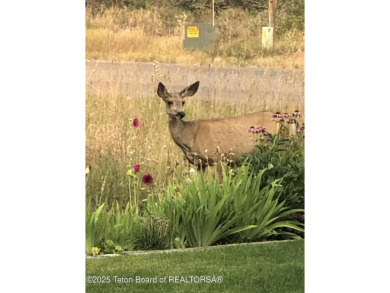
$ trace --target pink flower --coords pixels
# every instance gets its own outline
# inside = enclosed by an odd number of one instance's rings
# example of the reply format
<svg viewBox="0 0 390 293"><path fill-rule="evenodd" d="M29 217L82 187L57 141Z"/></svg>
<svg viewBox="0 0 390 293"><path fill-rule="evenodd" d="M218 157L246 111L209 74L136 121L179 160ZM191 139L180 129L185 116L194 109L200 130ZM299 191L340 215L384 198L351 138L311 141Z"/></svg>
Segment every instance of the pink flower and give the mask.
<svg viewBox="0 0 390 293"><path fill-rule="evenodd" d="M151 174L145 174L144 176L143 174L142 181L143 183L147 185L149 185L153 183L153 178Z"/></svg>
<svg viewBox="0 0 390 293"><path fill-rule="evenodd" d="M295 112L291 115L294 117L301 117L301 114L299 110L295 110Z"/></svg>
<svg viewBox="0 0 390 293"><path fill-rule="evenodd" d="M258 126L258 127L251 126L249 130L249 132L255 133L264 132L266 131L266 127L262 126Z"/></svg>
<svg viewBox="0 0 390 293"><path fill-rule="evenodd" d="M298 122L294 119L290 119L290 121L289 119L287 123L290 124L295 124Z"/></svg>
<svg viewBox="0 0 390 293"><path fill-rule="evenodd" d="M280 118L281 117L281 113L280 112L276 112L273 116L275 118Z"/></svg>
<svg viewBox="0 0 390 293"><path fill-rule="evenodd" d="M133 169L135 174L139 172L140 168L140 165L138 164L134 166Z"/></svg>
<svg viewBox="0 0 390 293"><path fill-rule="evenodd" d="M136 117L133 121L133 126L135 127L139 127L139 119L137 118Z"/></svg>

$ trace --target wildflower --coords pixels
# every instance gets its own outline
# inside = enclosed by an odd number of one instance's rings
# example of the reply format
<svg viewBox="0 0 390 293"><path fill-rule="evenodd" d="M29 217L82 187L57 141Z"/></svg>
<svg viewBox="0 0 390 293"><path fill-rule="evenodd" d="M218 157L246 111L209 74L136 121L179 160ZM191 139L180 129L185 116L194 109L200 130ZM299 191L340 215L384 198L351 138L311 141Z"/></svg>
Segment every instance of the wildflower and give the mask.
<svg viewBox="0 0 390 293"><path fill-rule="evenodd" d="M153 183L153 178L151 174L145 174L144 176L143 174L142 181L143 183L147 185L149 185Z"/></svg>
<svg viewBox="0 0 390 293"><path fill-rule="evenodd" d="M90 165L87 165L85 170L85 174L86 176L90 173L91 167Z"/></svg>
<svg viewBox="0 0 390 293"><path fill-rule="evenodd" d="M258 127L251 126L249 130L249 132L256 133L264 132L266 131L266 127L262 126L258 126Z"/></svg>
<svg viewBox="0 0 390 293"><path fill-rule="evenodd" d="M299 110L295 110L295 112L291 115L294 117L301 117L301 114Z"/></svg>
<svg viewBox="0 0 390 293"><path fill-rule="evenodd" d="M265 135L264 137L265 141L271 141L271 137L269 135Z"/></svg>
<svg viewBox="0 0 390 293"><path fill-rule="evenodd" d="M302 133L304 132L304 126L303 126L299 128L298 127L297 132Z"/></svg>
<svg viewBox="0 0 390 293"><path fill-rule="evenodd" d="M284 117L282 118L288 118L289 116L289 114L288 113L284 113L282 116Z"/></svg>
<svg viewBox="0 0 390 293"><path fill-rule="evenodd" d="M273 116L275 118L280 118L281 117L281 113L280 112L276 112Z"/></svg>
<svg viewBox="0 0 390 293"><path fill-rule="evenodd" d="M189 184L193 181L189 178L187 178L186 181L187 184Z"/></svg>
<svg viewBox="0 0 390 293"><path fill-rule="evenodd" d="M136 117L133 121L133 126L135 127L139 127L139 119L137 118Z"/></svg>
<svg viewBox="0 0 390 293"><path fill-rule="evenodd" d="M135 174L139 172L140 168L140 165L138 164L134 166L133 169Z"/></svg>
<svg viewBox="0 0 390 293"><path fill-rule="evenodd" d="M286 122L289 124L295 124L298 122L294 119L290 119Z"/></svg>
<svg viewBox="0 0 390 293"><path fill-rule="evenodd" d="M192 168L191 167L189 171L190 175L194 175L196 172L196 170Z"/></svg>
<svg viewBox="0 0 390 293"><path fill-rule="evenodd" d="M280 122L284 122L285 121L283 117L279 119Z"/></svg>

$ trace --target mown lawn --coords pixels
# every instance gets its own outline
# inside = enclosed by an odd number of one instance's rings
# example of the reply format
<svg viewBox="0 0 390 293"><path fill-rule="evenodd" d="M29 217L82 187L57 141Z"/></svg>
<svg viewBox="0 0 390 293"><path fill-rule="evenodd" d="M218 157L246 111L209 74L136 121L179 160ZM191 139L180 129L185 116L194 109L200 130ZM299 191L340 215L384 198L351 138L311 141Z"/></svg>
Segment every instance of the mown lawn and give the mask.
<svg viewBox="0 0 390 293"><path fill-rule="evenodd" d="M86 292L242 292L271 293L304 292L304 240L261 243L228 246L212 247L201 249L192 249L167 253L153 252L145 254L134 254L115 257L92 258L86 259L86 276L107 276L106 281L110 278L110 283L103 284L86 282ZM137 276L143 278L156 278L157 283L137 283ZM211 281L214 275L218 281L222 276L222 282L216 282L208 283L200 280L201 276L209 276ZM119 283L119 280L129 281L127 283Z"/></svg>

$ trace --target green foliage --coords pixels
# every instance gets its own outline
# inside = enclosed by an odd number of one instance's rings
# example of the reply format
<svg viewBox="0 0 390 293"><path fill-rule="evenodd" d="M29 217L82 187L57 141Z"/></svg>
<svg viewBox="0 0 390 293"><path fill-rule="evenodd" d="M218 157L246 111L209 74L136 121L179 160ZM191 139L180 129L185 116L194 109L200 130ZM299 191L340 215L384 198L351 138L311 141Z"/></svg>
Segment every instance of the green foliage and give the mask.
<svg viewBox="0 0 390 293"><path fill-rule="evenodd" d="M169 225L167 220L162 218L157 218L153 216L141 218L139 230L137 234L135 249L146 250L153 250L164 249L169 248L170 243L169 240L169 236L168 229Z"/></svg>
<svg viewBox="0 0 390 293"><path fill-rule="evenodd" d="M242 232L245 239L241 239L237 241L246 241L262 240L276 234L283 234L296 237L294 233L286 233L280 228L290 228L297 231L303 231L301 224L288 218L292 214L301 210L289 209L285 201L280 202L278 194L282 189L277 180L260 190L262 171L256 176L250 174L248 167L244 166L238 169L237 173L223 171L223 180L221 185L216 177L212 178L206 182L202 173L197 174L192 177L190 182L185 185L170 185L166 192L167 196L149 200L148 209L149 213L158 215L169 219L171 233L171 246L175 245L172 240L177 238L190 247L208 246L222 241L229 236Z"/></svg>
<svg viewBox="0 0 390 293"><path fill-rule="evenodd" d="M101 249L105 252L113 253L113 251L130 250L134 249L134 238L139 226L139 217L132 212L128 204L125 209L121 211L118 204L116 205L116 209L112 209L108 212L106 203L102 203L93 213L90 205L86 205L86 251L88 255L96 251L96 247Z"/></svg>
<svg viewBox="0 0 390 293"><path fill-rule="evenodd" d="M283 163L278 162L282 171L274 172L275 167L271 166L253 174L254 166L249 167L246 163L238 169L227 172L223 166L223 179L221 183L213 168L206 182L203 172L196 173L182 183L170 183L165 191L157 196L150 196L142 210L132 207L130 201L122 211L117 201L115 207L108 209L105 202L92 212L91 206L87 204L86 217L86 249L89 254L94 253L93 247L100 248L103 253L110 253L133 249L158 249L208 246L219 243L234 242L246 242L266 240L277 236L283 239L300 238L297 234L303 232L303 224L292 219L291 215L298 212L303 212L303 209L291 208L291 196L283 199L282 196L290 195L292 186L283 184L283 182L289 183L294 175L291 170L284 174L284 178L273 178L283 172ZM270 159L274 159L274 151L266 154ZM254 156L253 162L257 162L258 156ZM274 144L279 145L279 141Z"/></svg>
<svg viewBox="0 0 390 293"><path fill-rule="evenodd" d="M103 251L105 254L109 254L116 253L123 251L123 250L120 245L115 244L113 240L107 239L103 244Z"/></svg>
<svg viewBox="0 0 390 293"><path fill-rule="evenodd" d="M293 208L304 209L304 141L302 137L293 138L289 140L287 139L281 139L277 136L274 136L271 143L263 143L258 146L258 151L252 155L250 154L246 156L252 172L257 173L267 168L262 177L261 188L265 187L275 181L276 179L281 178L280 185L281 183L280 200L285 201L287 205Z"/></svg>
<svg viewBox="0 0 390 293"><path fill-rule="evenodd" d="M146 9L150 8L153 4L155 0L85 0L86 6L94 8L105 7L118 7L122 8L127 7L133 9Z"/></svg>
<svg viewBox="0 0 390 293"><path fill-rule="evenodd" d="M91 252L93 256L94 254L94 256L99 254L100 252L100 248L96 247L92 247Z"/></svg>
<svg viewBox="0 0 390 293"><path fill-rule="evenodd" d="M148 200L147 206L145 208L145 213L151 217L153 216L164 219L167 219L169 225L167 233L167 237L169 245L169 248L185 248L184 237L181 233L181 214L179 211L182 209L183 203L181 196L176 197L177 193L176 192L177 189L175 185L169 184L167 188L163 194L159 194L156 196L151 196Z"/></svg>
<svg viewBox="0 0 390 293"><path fill-rule="evenodd" d="M163 18L167 20L171 19L176 22L172 15L184 13L190 18L194 18L198 21L203 21L211 15L212 7L212 2L208 0L167 0L163 1L145 0L86 0L86 6L93 10L94 14L102 11L102 9L113 7L126 8L133 10L138 9L144 9L148 10L157 8L165 13L167 17ZM277 10L277 17L276 24L278 32L281 35L291 30L295 30L304 31L304 0L279 0ZM251 17L256 17L268 10L268 0L233 0L229 1L221 0L215 0L215 12L218 17L227 10L240 9L248 12ZM173 10L177 13L172 13Z"/></svg>
<svg viewBox="0 0 390 293"><path fill-rule="evenodd" d="M190 0L167 0L163 2L165 6L172 8L176 7L188 13L192 13L195 17L200 18L201 14L212 10L212 1L206 0L196 0L198 1ZM215 0L214 5L215 13L218 14L218 12L228 7L225 0Z"/></svg>
<svg viewBox="0 0 390 293"><path fill-rule="evenodd" d="M240 226L251 225L256 225L251 229L246 230L240 233L240 237L235 242L259 241L264 240L276 235L286 238L301 238L295 232L304 232L302 224L290 218L295 212L304 212L300 209L292 209L287 205L286 200L281 200L280 197L284 186L280 184L282 180L277 179L262 187L262 178L269 168L262 169L256 174L251 172L244 161L244 167L240 168L235 176L231 178L232 184L235 188L233 194L235 194L233 205L229 209L239 215L242 215L236 225Z"/></svg>
<svg viewBox="0 0 390 293"><path fill-rule="evenodd" d="M89 254L99 252L96 248L98 244L104 236L104 232L106 223L105 218L105 214L101 212L106 204L102 204L97 210L91 212L90 206L86 206L86 253Z"/></svg>
<svg viewBox="0 0 390 293"><path fill-rule="evenodd" d="M305 17L304 19L305 13L304 6L305 0L282 0L278 3L277 18L276 26L277 28L277 35L283 35L289 32L295 30L300 31L304 31L305 27Z"/></svg>

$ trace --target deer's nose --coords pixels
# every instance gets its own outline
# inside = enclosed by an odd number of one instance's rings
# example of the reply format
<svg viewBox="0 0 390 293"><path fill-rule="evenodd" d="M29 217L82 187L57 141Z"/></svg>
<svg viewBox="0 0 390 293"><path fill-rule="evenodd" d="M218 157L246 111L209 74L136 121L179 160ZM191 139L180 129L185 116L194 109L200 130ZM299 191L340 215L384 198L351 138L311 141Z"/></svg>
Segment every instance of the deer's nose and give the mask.
<svg viewBox="0 0 390 293"><path fill-rule="evenodd" d="M178 112L177 115L181 120L185 115L185 113L183 112Z"/></svg>

